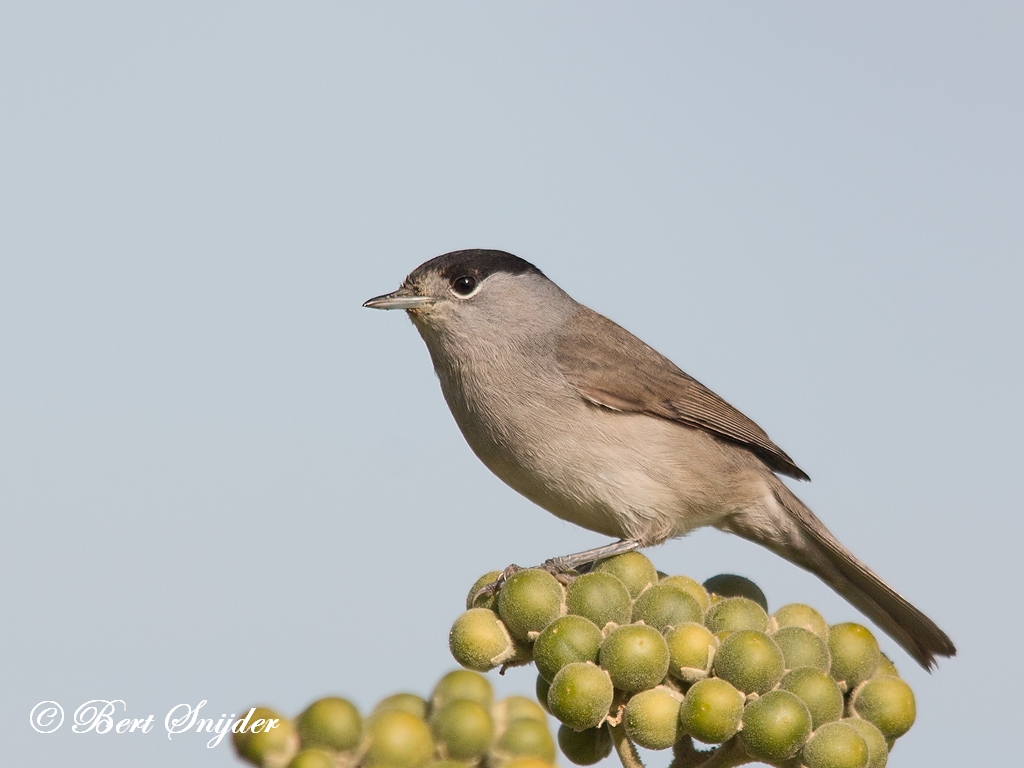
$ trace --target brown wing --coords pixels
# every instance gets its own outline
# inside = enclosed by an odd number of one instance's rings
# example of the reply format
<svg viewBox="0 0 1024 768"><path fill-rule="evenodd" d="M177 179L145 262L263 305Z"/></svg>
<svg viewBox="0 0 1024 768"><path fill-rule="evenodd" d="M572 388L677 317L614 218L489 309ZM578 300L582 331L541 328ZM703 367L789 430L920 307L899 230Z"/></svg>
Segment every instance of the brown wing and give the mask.
<svg viewBox="0 0 1024 768"><path fill-rule="evenodd" d="M645 413L704 430L749 449L773 470L803 480L811 479L756 424L656 351L604 316L583 307L581 313L568 323L557 347L556 355L565 379L588 401L617 411Z"/></svg>

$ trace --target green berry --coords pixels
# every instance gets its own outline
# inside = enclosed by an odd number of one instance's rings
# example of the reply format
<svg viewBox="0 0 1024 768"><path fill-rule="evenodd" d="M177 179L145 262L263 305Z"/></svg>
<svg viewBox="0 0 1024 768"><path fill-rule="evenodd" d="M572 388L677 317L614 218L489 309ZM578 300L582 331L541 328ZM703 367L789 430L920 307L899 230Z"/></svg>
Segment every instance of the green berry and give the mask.
<svg viewBox="0 0 1024 768"><path fill-rule="evenodd" d="M842 716L844 703L842 693L834 679L821 669L810 667L799 667L788 672L782 679L779 688L795 693L807 707L812 717L812 727L817 728L825 723L837 720Z"/></svg>
<svg viewBox="0 0 1024 768"><path fill-rule="evenodd" d="M809 768L867 768L869 757L869 751L865 740L856 729L852 727L845 721L828 722L814 731L802 750L802 764Z"/></svg>
<svg viewBox="0 0 1024 768"><path fill-rule="evenodd" d="M768 615L760 605L746 597L733 597L722 599L712 605L705 616L704 623L714 634L723 631L752 630L766 631L768 627Z"/></svg>
<svg viewBox="0 0 1024 768"><path fill-rule="evenodd" d="M249 721L249 730L232 734L233 743L239 757L257 766L261 766L269 762L284 766L299 750L299 740L293 723L276 712L264 707L256 707ZM267 729L272 721L277 721L274 727Z"/></svg>
<svg viewBox="0 0 1024 768"><path fill-rule="evenodd" d="M771 690L782 678L784 671L784 662L782 652L771 638L765 633L751 630L734 631L723 640L714 658L713 667L715 675L729 682L745 694L754 693L763 694Z"/></svg>
<svg viewBox="0 0 1024 768"><path fill-rule="evenodd" d="M348 751L358 746L362 735L362 718L357 708L350 702L342 698L328 697L319 700L310 705L296 720L296 728L303 747L307 749L317 747L338 751Z"/></svg>
<svg viewBox="0 0 1024 768"><path fill-rule="evenodd" d="M667 674L669 663L668 645L659 630L643 625L627 625L618 627L610 632L602 644L599 655L599 664L608 672L615 688L629 693L633 693L651 688L659 684Z"/></svg>
<svg viewBox="0 0 1024 768"><path fill-rule="evenodd" d="M719 744L731 738L739 729L744 709L744 695L728 682L718 678L707 678L693 684L687 692L680 710L680 724L683 730L697 740L706 744Z"/></svg>
<svg viewBox="0 0 1024 768"><path fill-rule="evenodd" d="M520 719L528 719L547 724L547 717L545 711L539 703L527 697L513 695L500 701L492 708L492 714L494 721L495 737L499 739L510 723Z"/></svg>
<svg viewBox="0 0 1024 768"><path fill-rule="evenodd" d="M791 626L798 626L813 632L823 640L827 641L829 631L828 624L817 610L805 604L792 603L781 607L773 614L776 624L780 628Z"/></svg>
<svg viewBox="0 0 1024 768"><path fill-rule="evenodd" d="M610 755L613 747L612 739L609 731L606 726L578 731L572 729L564 725L560 725L557 736L559 748L568 760L577 765L584 766L594 765Z"/></svg>
<svg viewBox="0 0 1024 768"><path fill-rule="evenodd" d="M600 572L609 573L620 579L626 586L632 598L636 598L648 585L657 583L659 579L656 569L648 558L639 552L633 551L599 561L593 565L593 572Z"/></svg>
<svg viewBox="0 0 1024 768"><path fill-rule="evenodd" d="M704 582L703 586L712 597L712 603L715 597L726 598L740 597L749 599L756 603L767 613L767 600L763 591L752 581L744 577L732 574L720 574L710 578Z"/></svg>
<svg viewBox="0 0 1024 768"><path fill-rule="evenodd" d="M431 714L430 721L431 733L442 754L455 761L465 761L476 760L485 754L491 742L493 734L493 725L491 715L480 703L466 699L457 699L448 702Z"/></svg>
<svg viewBox="0 0 1024 768"><path fill-rule="evenodd" d="M467 670L454 670L443 676L436 685L432 693L430 707L432 712L438 710L450 701L461 700L475 701L489 711L493 703L493 689L489 681L481 674Z"/></svg>
<svg viewBox="0 0 1024 768"><path fill-rule="evenodd" d="M749 754L756 759L771 763L787 760L797 754L811 733L811 717L805 705L793 693L783 690L773 690L747 705L743 714L743 728L739 734Z"/></svg>
<svg viewBox="0 0 1024 768"><path fill-rule="evenodd" d="M294 756L291 761L287 764L287 768L336 768L335 760L331 754L321 749L304 749Z"/></svg>
<svg viewBox="0 0 1024 768"><path fill-rule="evenodd" d="M546 712L550 713L550 710L548 706L548 697L550 689L550 683L538 674L535 683L535 694L538 702L539 702Z"/></svg>
<svg viewBox="0 0 1024 768"><path fill-rule="evenodd" d="M607 672L590 662L577 662L564 666L551 682L547 697L549 711L562 723L576 730L595 728L601 724L607 716L612 702L614 691L612 682Z"/></svg>
<svg viewBox="0 0 1024 768"><path fill-rule="evenodd" d="M485 608L472 608L459 616L451 628L449 636L449 647L454 658L464 667L481 672L487 671L499 665L513 656L515 651L513 642L505 626L494 612Z"/></svg>
<svg viewBox="0 0 1024 768"><path fill-rule="evenodd" d="M901 677L883 676L870 679L857 688L853 693L851 699L852 708L858 716L872 723L880 730L887 740L897 739L908 731L916 719L916 704L914 695L909 685Z"/></svg>
<svg viewBox="0 0 1024 768"><path fill-rule="evenodd" d="M420 719L425 720L429 704L419 695L408 693L398 693L387 697L379 702L372 711L371 717L375 717L380 713L397 710L406 712Z"/></svg>
<svg viewBox="0 0 1024 768"><path fill-rule="evenodd" d="M585 617L602 629L610 622L621 625L630 622L632 608L630 594L624 583L611 573L596 572L582 575L573 580L566 591L566 605L568 613Z"/></svg>
<svg viewBox="0 0 1024 768"><path fill-rule="evenodd" d="M497 581L503 572L499 571L492 571L485 574L476 580L467 595L466 602L466 609L477 608L486 608L494 610L496 605L496 594L481 594L481 590Z"/></svg>
<svg viewBox="0 0 1024 768"><path fill-rule="evenodd" d="M660 583L647 589L636 598L633 607L632 622L640 621L663 632L686 622L700 622L703 618L703 613L697 600L689 593L670 584Z"/></svg>
<svg viewBox="0 0 1024 768"><path fill-rule="evenodd" d="M813 667L827 672L830 668L831 660L827 644L815 633L805 628L796 626L787 626L776 631L772 636L783 653L786 668L793 669L800 667Z"/></svg>
<svg viewBox="0 0 1024 768"><path fill-rule="evenodd" d="M891 659L883 652L880 655L880 662L873 676L891 676L898 677L900 676L897 669Z"/></svg>
<svg viewBox="0 0 1024 768"><path fill-rule="evenodd" d="M499 615L513 638L522 641L531 640L530 633L541 631L564 611L564 590L555 578L546 571L534 568L520 571L511 576L502 586L498 594L497 607Z"/></svg>
<svg viewBox="0 0 1024 768"><path fill-rule="evenodd" d="M647 749L660 750L669 748L676 742L681 734L679 716L682 696L662 687L639 692L629 699L625 709L625 726L628 737L638 745Z"/></svg>
<svg viewBox="0 0 1024 768"><path fill-rule="evenodd" d="M567 615L557 619L547 626L536 639L533 649L535 662L538 672L549 681L553 680L558 671L568 663L589 661L596 662L603 637L599 628L589 620L579 615Z"/></svg>
<svg viewBox="0 0 1024 768"><path fill-rule="evenodd" d="M669 673L678 680L687 683L693 683L707 676L718 642L714 635L702 624L694 623L686 623L678 626L668 632L665 637L669 652Z"/></svg>
<svg viewBox="0 0 1024 768"><path fill-rule="evenodd" d="M383 768L418 768L430 762L434 747L429 728L422 720L407 712L399 710L392 710L379 713L368 722L369 746L362 764L368 767L379 766Z"/></svg>
<svg viewBox="0 0 1024 768"><path fill-rule="evenodd" d="M555 744L546 723L531 719L521 719L511 722L494 747L491 754L491 763L499 765L520 757L535 757L552 764L555 758Z"/></svg>
<svg viewBox="0 0 1024 768"><path fill-rule="evenodd" d="M884 736L876 726L866 720L854 717L842 720L857 730L865 741L868 749L868 759L867 768L885 768L888 756L888 745Z"/></svg>
<svg viewBox="0 0 1024 768"><path fill-rule="evenodd" d="M670 585L682 589L688 593L696 599L702 611L706 612L710 606L710 596L703 586L695 580L689 577L680 575L673 575L660 578L659 584Z"/></svg>
<svg viewBox="0 0 1024 768"><path fill-rule="evenodd" d="M880 660L880 650L876 639L867 627L854 623L842 623L834 625L830 628L828 643L831 659L831 674L838 681L846 683L849 689L855 687L858 683L871 677L878 667Z"/></svg>

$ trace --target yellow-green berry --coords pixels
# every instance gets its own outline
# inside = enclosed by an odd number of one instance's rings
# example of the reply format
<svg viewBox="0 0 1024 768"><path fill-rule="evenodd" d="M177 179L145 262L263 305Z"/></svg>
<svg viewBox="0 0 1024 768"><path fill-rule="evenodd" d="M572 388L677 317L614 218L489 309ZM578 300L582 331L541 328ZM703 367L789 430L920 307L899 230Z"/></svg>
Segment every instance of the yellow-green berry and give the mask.
<svg viewBox="0 0 1024 768"><path fill-rule="evenodd" d="M888 756L888 745L885 737L877 727L868 721L855 717L842 720L858 731L866 743L868 750L868 759L867 768L885 768Z"/></svg>
<svg viewBox="0 0 1024 768"><path fill-rule="evenodd" d="M659 579L657 571L649 559L641 553L633 551L599 561L593 565L593 572L603 572L612 574L621 580L626 586L632 598L636 598L648 585L657 583Z"/></svg>
<svg viewBox="0 0 1024 768"><path fill-rule="evenodd" d="M897 739L908 731L916 719L916 704L914 695L909 685L901 678L890 676L871 678L854 691L851 698L852 709L857 715L873 724L880 730L887 740Z"/></svg>
<svg viewBox="0 0 1024 768"><path fill-rule="evenodd" d="M782 678L784 671L784 662L781 650L766 633L750 630L742 630L733 632L723 640L714 657L713 668L715 675L729 682L745 694L753 693L764 694L773 688Z"/></svg>
<svg viewBox="0 0 1024 768"><path fill-rule="evenodd" d="M248 730L232 734L233 744L239 757L257 766L261 766L265 764L286 765L299 750L300 744L293 722L272 710L264 707L255 707L249 722Z"/></svg>
<svg viewBox="0 0 1024 768"><path fill-rule="evenodd" d="M744 708L744 695L728 682L718 678L707 678L693 684L687 692L680 710L680 723L683 731L699 741L708 744L718 744L724 742L736 734L740 726Z"/></svg>
<svg viewBox="0 0 1024 768"><path fill-rule="evenodd" d="M786 668L793 669L800 667L813 667L827 672L830 668L831 660L827 644L817 634L803 627L787 626L776 631L772 636L776 643L783 652Z"/></svg>
<svg viewBox="0 0 1024 768"><path fill-rule="evenodd" d="M710 606L710 596L701 583L689 577L680 575L663 576L658 583L664 585L670 585L675 586L690 594L697 600L702 612L706 612Z"/></svg>
<svg viewBox="0 0 1024 768"><path fill-rule="evenodd" d="M837 721L827 723L814 731L802 750L801 761L806 768L866 768L869 760L869 751L865 740L856 729L852 727L845 721Z"/></svg>
<svg viewBox="0 0 1024 768"><path fill-rule="evenodd" d="M635 744L648 749L658 750L670 748L681 735L681 729L679 716L682 696L663 687L658 687L635 694L630 698L626 706L624 716L627 735Z"/></svg>
<svg viewBox="0 0 1024 768"><path fill-rule="evenodd" d="M629 693L633 693L654 687L664 679L669 665L668 647L662 634L654 628L638 624L618 627L608 634L601 646L599 660L601 667L608 672L615 688Z"/></svg>
<svg viewBox="0 0 1024 768"><path fill-rule="evenodd" d="M582 575L573 580L566 590L566 607L569 614L581 616L588 619L602 630L610 621L619 625L629 623L632 609L630 594L625 584L613 574L596 572Z"/></svg>
<svg viewBox="0 0 1024 768"><path fill-rule="evenodd" d="M673 585L662 582L648 588L637 597L633 605L632 622L640 621L663 632L686 622L700 622L703 618L703 613L697 600L689 593Z"/></svg>
<svg viewBox="0 0 1024 768"><path fill-rule="evenodd" d="M605 670L589 662L577 662L564 666L551 682L547 697L549 711L562 723L576 730L598 727L605 720L612 702L614 691L612 681Z"/></svg>
<svg viewBox="0 0 1024 768"><path fill-rule="evenodd" d="M371 714L371 718L388 711L404 711L422 720L426 718L429 703L422 697L411 693L402 692L388 696L379 702L374 708Z"/></svg>
<svg viewBox="0 0 1024 768"><path fill-rule="evenodd" d="M496 604L496 593L483 593L482 590L487 587L496 582L501 575L502 571L491 571L478 578L469 591L467 595L465 606L467 610L473 608L483 608L494 609Z"/></svg>
<svg viewBox="0 0 1024 768"><path fill-rule="evenodd" d="M438 710L450 701L461 700L468 700L475 701L485 708L489 710L493 703L493 689L487 678L476 672L465 670L454 670L443 676L436 685L432 693L430 706L432 711Z"/></svg>
<svg viewBox="0 0 1024 768"><path fill-rule="evenodd" d="M539 632L564 612L564 590L555 578L546 571L534 568L520 571L511 576L502 586L498 594L497 607L498 613L513 638L522 641L531 640L530 633Z"/></svg>
<svg viewBox="0 0 1024 768"><path fill-rule="evenodd" d="M362 718L357 708L348 700L336 697L327 697L314 702L296 718L296 728L304 749L317 747L339 751L347 751L359 746L362 734Z"/></svg>
<svg viewBox="0 0 1024 768"><path fill-rule="evenodd" d="M774 689L747 705L743 714L743 726L740 735L746 749L752 757L771 763L787 760L797 754L811 733L811 717L806 707L797 696L788 691Z"/></svg>
<svg viewBox="0 0 1024 768"><path fill-rule="evenodd" d="M760 605L746 597L732 597L723 599L712 604L705 617L704 623L714 634L723 631L751 630L766 631L768 627L768 615Z"/></svg>
<svg viewBox="0 0 1024 768"><path fill-rule="evenodd" d="M531 719L519 719L510 723L494 746L491 755L491 763L500 765L519 757L535 757L551 763L555 758L555 744L546 723Z"/></svg>
<svg viewBox="0 0 1024 768"><path fill-rule="evenodd" d="M813 632L823 640L827 641L829 630L828 624L818 611L808 605L797 603L792 603L780 607L773 615L777 627L781 628L791 626L798 626Z"/></svg>
<svg viewBox="0 0 1024 768"><path fill-rule="evenodd" d="M825 723L837 720L842 716L844 703L843 696L836 681L823 670L811 667L799 667L786 673L779 685L781 689L790 691L803 701L812 717L812 727L816 729Z"/></svg>
<svg viewBox="0 0 1024 768"><path fill-rule="evenodd" d="M469 761L478 759L486 753L493 735L493 723L490 713L480 703L466 699L457 699L448 702L438 709L433 711L430 718L430 730L441 754L455 761Z"/></svg>
<svg viewBox="0 0 1024 768"><path fill-rule="evenodd" d="M287 765L287 768L336 768L336 764L332 755L328 752L321 749L312 748L314 749L304 749L295 755Z"/></svg>
<svg viewBox="0 0 1024 768"><path fill-rule="evenodd" d="M485 608L473 608L458 616L449 633L449 647L454 658L463 666L472 670L483 672L490 670L512 657L516 653L512 639L504 625L493 611Z"/></svg>
<svg viewBox="0 0 1024 768"><path fill-rule="evenodd" d="M842 623L831 626L829 633L828 645L831 658L830 672L837 681L845 682L850 690L860 682L869 678L875 673L880 661L880 650L876 639L867 627L854 623Z"/></svg>
<svg viewBox="0 0 1024 768"><path fill-rule="evenodd" d="M392 768L418 768L430 762L434 747L429 727L422 720L407 712L400 710L392 710L379 713L369 720L368 727L369 745L362 764L369 767Z"/></svg>
<svg viewBox="0 0 1024 768"><path fill-rule="evenodd" d="M714 635L703 624L693 623L684 623L666 633L666 642L669 649L669 674L684 683L693 683L707 676L718 642Z"/></svg>
<svg viewBox="0 0 1024 768"><path fill-rule="evenodd" d="M538 672L549 681L553 680L558 671L568 663L589 661L596 662L603 638L601 630L590 620L578 615L567 615L557 619L547 626L536 639L533 649L534 659Z"/></svg>

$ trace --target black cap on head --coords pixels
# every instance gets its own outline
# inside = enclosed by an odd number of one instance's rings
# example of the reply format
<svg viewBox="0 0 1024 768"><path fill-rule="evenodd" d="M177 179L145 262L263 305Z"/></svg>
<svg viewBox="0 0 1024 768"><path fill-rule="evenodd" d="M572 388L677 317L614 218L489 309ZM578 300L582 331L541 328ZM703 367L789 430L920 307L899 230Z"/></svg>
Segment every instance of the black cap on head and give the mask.
<svg viewBox="0 0 1024 768"><path fill-rule="evenodd" d="M481 280L496 272L515 274L531 273L544 275L537 267L522 259L504 251L483 249L469 249L450 252L434 258L417 267L408 277L407 281L415 281L419 276L428 272L438 272L446 281L467 275Z"/></svg>

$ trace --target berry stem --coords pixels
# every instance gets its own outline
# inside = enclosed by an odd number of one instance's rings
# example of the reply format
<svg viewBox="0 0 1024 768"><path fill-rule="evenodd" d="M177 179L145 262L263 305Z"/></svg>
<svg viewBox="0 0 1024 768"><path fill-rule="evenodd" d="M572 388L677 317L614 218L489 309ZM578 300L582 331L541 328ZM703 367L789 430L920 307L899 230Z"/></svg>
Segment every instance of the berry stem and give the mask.
<svg viewBox="0 0 1024 768"><path fill-rule="evenodd" d="M615 749L618 756L622 764L623 768L645 768L633 743L627 736L624 722L620 721L617 725L612 725L609 721L609 727Z"/></svg>

